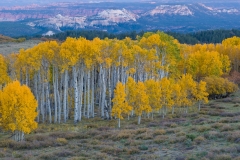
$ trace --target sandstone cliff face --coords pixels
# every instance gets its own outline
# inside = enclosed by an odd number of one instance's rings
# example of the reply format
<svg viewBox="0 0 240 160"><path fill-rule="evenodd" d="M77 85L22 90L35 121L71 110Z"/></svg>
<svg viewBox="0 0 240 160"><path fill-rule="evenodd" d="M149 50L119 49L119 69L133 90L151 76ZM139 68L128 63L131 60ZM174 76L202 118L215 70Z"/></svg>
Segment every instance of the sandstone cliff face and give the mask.
<svg viewBox="0 0 240 160"><path fill-rule="evenodd" d="M47 18L42 20L38 20L33 22L29 22L28 25L31 26L35 26L48 27L53 28L59 31L61 27L70 27L75 29L84 28L88 26L94 26L99 25L106 26L113 25L117 25L118 23L122 23L132 21L136 21L139 16L125 9L119 10L121 9L115 9L117 10L111 9L107 9L109 10L105 10L101 11L95 15L91 16L88 15L86 16L73 16L63 15L59 14L53 17ZM90 15L93 13L94 12L90 12Z"/></svg>
<svg viewBox="0 0 240 160"><path fill-rule="evenodd" d="M51 30L55 32L72 29L89 29L106 30L114 32L119 32L133 30L139 31L144 30L160 30L183 31L187 30L192 32L204 29L212 29L221 27L222 28L239 28L240 24L238 20L240 16L240 5L233 5L235 4L225 6L225 3L218 6L214 6L198 3L192 4L186 3L174 4L150 3L145 2L143 3L56 3L48 5L33 5L22 7L17 6L15 7L0 7L0 22L8 21L12 21L12 22L25 20L24 25L34 30L44 30L44 33Z"/></svg>

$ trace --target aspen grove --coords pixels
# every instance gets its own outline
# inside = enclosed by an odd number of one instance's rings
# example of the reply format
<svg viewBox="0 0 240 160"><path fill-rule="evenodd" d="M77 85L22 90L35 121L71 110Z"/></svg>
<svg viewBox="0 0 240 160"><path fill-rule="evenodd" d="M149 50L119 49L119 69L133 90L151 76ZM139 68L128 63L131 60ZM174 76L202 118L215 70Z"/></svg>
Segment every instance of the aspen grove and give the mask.
<svg viewBox="0 0 240 160"><path fill-rule="evenodd" d="M209 97L216 97L216 95L225 95L233 92L237 90L237 85L226 80L222 83L227 85L214 86L208 82L230 72L231 68L237 71L239 70L239 46L240 38L236 37L224 40L222 44L198 44L193 46L182 44L172 37L162 32L153 33L149 32L134 40L127 38L123 40L113 39L102 39L96 38L92 40L87 40L84 38L68 38L62 43L55 41L46 41L26 50L22 49L17 54L13 53L5 57L0 55L0 88L4 88L11 80L17 80L31 89L37 101L37 108L38 114L36 120L37 122L60 123L64 123L69 119L73 119L75 125L84 118L91 118L98 116L105 119L118 118L120 128L120 119L127 118L134 116L138 116L138 124L140 124L142 116L154 118L154 114L161 114L163 118L170 113L188 113L190 107L197 107L200 111L202 103L207 103ZM222 90L215 92L217 87L223 88Z"/></svg>

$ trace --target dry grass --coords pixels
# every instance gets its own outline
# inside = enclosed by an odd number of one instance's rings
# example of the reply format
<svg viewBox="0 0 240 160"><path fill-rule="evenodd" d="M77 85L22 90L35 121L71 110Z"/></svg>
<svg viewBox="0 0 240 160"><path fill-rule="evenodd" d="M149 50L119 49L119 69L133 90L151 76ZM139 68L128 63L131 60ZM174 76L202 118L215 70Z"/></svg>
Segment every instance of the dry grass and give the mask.
<svg viewBox="0 0 240 160"><path fill-rule="evenodd" d="M6 134L0 133L0 159L67 159L71 160L84 159L162 159L237 159L240 155L240 149L239 145L240 141L240 116L238 115L239 109L231 101L223 102L216 102L212 101L210 105L205 105L200 112L195 111L188 114L177 114L166 116L164 120L160 115L155 115L153 122L149 119L143 119L142 125L137 125L137 117L133 117L129 120L121 120L121 129L117 129L117 120L111 120L107 121L99 118L89 119L85 119L76 126L71 123L58 125L52 124L45 125L40 124L38 129L31 134L26 136L26 141L18 143L10 140Z"/></svg>
<svg viewBox="0 0 240 160"><path fill-rule="evenodd" d="M195 138L194 141L196 144L199 144L207 140L203 137L201 136L199 136Z"/></svg>

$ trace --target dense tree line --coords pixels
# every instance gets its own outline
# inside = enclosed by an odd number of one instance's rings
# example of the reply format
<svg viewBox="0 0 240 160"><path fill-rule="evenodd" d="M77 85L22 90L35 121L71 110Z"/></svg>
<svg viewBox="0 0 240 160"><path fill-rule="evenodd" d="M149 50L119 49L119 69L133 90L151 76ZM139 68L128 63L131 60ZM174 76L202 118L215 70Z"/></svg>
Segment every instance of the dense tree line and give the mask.
<svg viewBox="0 0 240 160"><path fill-rule="evenodd" d="M131 38L132 40L136 40L137 36L141 36L145 33L143 31L138 33L135 31L120 33L110 33L106 31L88 30L81 30L79 31L67 31L55 34L51 36L46 36L46 38L50 38L57 39L62 41L66 40L67 37L71 37L75 38L82 37L86 38L88 40L92 40L96 37L100 38L101 39L107 38L112 39L116 38L117 39L121 40L127 37Z"/></svg>
<svg viewBox="0 0 240 160"><path fill-rule="evenodd" d="M239 65L240 38L235 37L224 40L221 44L203 44L191 45L181 44L174 38L162 32L148 32L134 40L128 38L120 39L106 39L94 38L92 41L82 37L78 38L73 38L69 37L61 43L56 41L46 41L26 50L22 49L17 53L10 54L6 57L0 56L0 87L4 91L11 80L18 80L21 84L30 87L37 101L37 122L60 123L64 123L72 116L75 124L82 120L82 117L89 118L97 116L107 119L114 117L119 118L119 127L122 116L137 116L139 124L143 115L148 117L153 115L157 112L162 114L163 119L170 109L174 114L177 108L182 113L187 113L189 108L194 107L197 103L200 110L201 103L206 102L208 95L214 96L232 93L237 89L236 85L226 80L219 82L223 89L217 90L219 85L214 85L210 83L216 81L216 78L228 73L232 69L238 71L240 64ZM0 98L0 108L9 108L3 99ZM0 124L4 124L3 119L0 119Z"/></svg>
<svg viewBox="0 0 240 160"><path fill-rule="evenodd" d="M207 43L220 43L225 39L235 36L240 36L240 30L233 29L231 30L217 29L219 30L213 30L201 31L193 33L189 33L183 34L185 33L178 33L168 32L166 33L172 36L177 39L180 43L193 44L202 43L200 44Z"/></svg>
<svg viewBox="0 0 240 160"><path fill-rule="evenodd" d="M227 30L219 29L217 30L213 30L201 31L193 33L185 33L167 32L167 34L171 35L181 43L184 44L192 44L192 45L200 43L202 44L205 43L220 43L225 39L235 36L240 36L240 30L233 29L231 30ZM101 39L107 38L112 39L116 38L120 40L121 40L127 37L131 38L132 40L136 40L138 36L142 37L145 32L144 31L138 32L135 31L123 33L111 33L104 31L82 30L80 31L68 31L55 34L51 36L46 36L46 38L48 38L57 39L62 41L66 40L67 37L72 37L77 38L81 36L89 40L93 40L95 37L99 37ZM152 31L155 33L158 31Z"/></svg>

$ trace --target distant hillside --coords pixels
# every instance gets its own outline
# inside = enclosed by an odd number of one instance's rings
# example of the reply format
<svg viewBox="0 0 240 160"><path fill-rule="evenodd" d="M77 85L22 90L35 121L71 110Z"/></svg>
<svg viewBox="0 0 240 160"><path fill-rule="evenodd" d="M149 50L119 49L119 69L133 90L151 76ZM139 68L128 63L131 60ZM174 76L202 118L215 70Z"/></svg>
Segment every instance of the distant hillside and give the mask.
<svg viewBox="0 0 240 160"><path fill-rule="evenodd" d="M179 0L174 3L170 3L169 1L160 1L153 3L147 1L131 2L124 2L120 3L112 2L86 3L79 2L77 3L62 3L43 5L22 6L10 7L0 7L0 34L2 34L13 37L28 35L28 36L37 35L53 34L69 30L90 30L107 31L111 33L121 33L135 31L139 32L143 30L146 31L159 30L164 31L184 33L196 32L204 30L215 29L240 29L240 3L236 2L226 3L225 2L199 3L188 0L189 1L184 3Z"/></svg>
<svg viewBox="0 0 240 160"><path fill-rule="evenodd" d="M0 43L13 42L15 42L15 38L14 40L13 38L2 35L0 35Z"/></svg>
<svg viewBox="0 0 240 160"><path fill-rule="evenodd" d="M0 43L14 42L20 43L25 41L26 39L27 38L22 38L22 37L15 39L7 36L1 35L0 36Z"/></svg>

